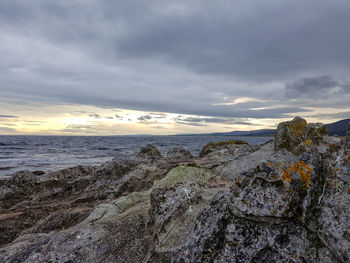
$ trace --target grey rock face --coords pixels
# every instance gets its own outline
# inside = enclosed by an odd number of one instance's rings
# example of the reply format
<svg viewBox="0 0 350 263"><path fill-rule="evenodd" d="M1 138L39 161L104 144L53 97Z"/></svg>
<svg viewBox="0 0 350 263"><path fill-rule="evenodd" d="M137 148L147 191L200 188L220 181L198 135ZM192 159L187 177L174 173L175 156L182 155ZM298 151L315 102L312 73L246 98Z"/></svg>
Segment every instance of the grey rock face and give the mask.
<svg viewBox="0 0 350 263"><path fill-rule="evenodd" d="M343 140L324 136L323 126L318 124L308 124L301 118L279 125L275 141L259 146L251 146L244 143L222 143L209 145L200 158L194 158L184 149L175 149L163 158L154 146L149 145L140 150L139 156L132 160L114 160L98 167L87 167L81 166L41 175L24 171L0 182L0 262L23 262L27 263L56 262L66 263L71 262L146 262L153 263L176 262L304 262L318 263L350 262L350 135Z"/></svg>

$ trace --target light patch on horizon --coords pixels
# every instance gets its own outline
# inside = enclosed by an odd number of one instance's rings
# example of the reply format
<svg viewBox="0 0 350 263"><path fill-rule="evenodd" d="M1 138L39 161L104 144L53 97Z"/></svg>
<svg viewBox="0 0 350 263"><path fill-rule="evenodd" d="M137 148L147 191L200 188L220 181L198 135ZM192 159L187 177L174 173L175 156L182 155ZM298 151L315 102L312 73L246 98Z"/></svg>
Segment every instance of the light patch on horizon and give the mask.
<svg viewBox="0 0 350 263"><path fill-rule="evenodd" d="M199 133L226 132L238 130L244 130L267 129L276 128L279 122L289 120L297 115L290 114L286 114L284 118L266 118L262 119L254 118L241 118L219 117L179 114L159 112L138 111L114 108L110 109L86 105L62 104L53 105L43 104L31 104L20 106L9 103L10 104L3 104L0 108L1 112L8 113L15 113L14 115L8 114L2 114L2 118L0 118L0 134L26 134L49 135L130 135L142 134L165 135L193 133ZM330 108L320 108L316 109L310 107L309 112L300 112L298 115L306 118L310 122L318 122L321 117L326 120L325 124L336 121L341 117L344 118L349 115L350 111L340 111Z"/></svg>
<svg viewBox="0 0 350 263"><path fill-rule="evenodd" d="M4 104L0 109L3 112L14 112L15 107L16 116L4 118L0 118L0 134L26 134L49 135L113 135L144 134L165 135L170 134L224 132L235 130L250 130L258 128L271 128L269 118L265 122L258 119L240 118L217 118L205 116L177 114L171 113L149 112L120 109L108 109L86 105L60 104L56 105L40 104L31 104L20 107L12 104Z"/></svg>

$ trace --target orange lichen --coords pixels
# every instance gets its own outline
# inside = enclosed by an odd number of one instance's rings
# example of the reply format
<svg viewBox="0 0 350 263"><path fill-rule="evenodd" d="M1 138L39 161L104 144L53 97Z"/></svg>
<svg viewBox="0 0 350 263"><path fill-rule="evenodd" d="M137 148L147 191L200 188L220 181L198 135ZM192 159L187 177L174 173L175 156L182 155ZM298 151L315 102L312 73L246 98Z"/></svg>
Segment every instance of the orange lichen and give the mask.
<svg viewBox="0 0 350 263"><path fill-rule="evenodd" d="M347 191L348 194L350 194L350 188L348 188Z"/></svg>
<svg viewBox="0 0 350 263"><path fill-rule="evenodd" d="M284 182L288 181L288 183L291 183L291 172L293 172L299 175L300 179L301 182L305 185L305 189L307 189L310 185L310 176L312 169L312 168L306 165L304 161L298 161L291 165L290 165L288 169L283 169L282 179Z"/></svg>
<svg viewBox="0 0 350 263"><path fill-rule="evenodd" d="M334 181L332 181L329 183L329 187L332 188L334 185Z"/></svg>
<svg viewBox="0 0 350 263"><path fill-rule="evenodd" d="M279 162L277 165L277 167L280 167L282 164L282 162Z"/></svg>
<svg viewBox="0 0 350 263"><path fill-rule="evenodd" d="M287 169L283 168L283 172L284 172L282 176L282 179L284 182L289 181L287 182L291 183L291 177L289 169Z"/></svg>
<svg viewBox="0 0 350 263"><path fill-rule="evenodd" d="M340 175L341 173L341 169L340 168L336 168L334 171L334 172L336 175Z"/></svg>
<svg viewBox="0 0 350 263"><path fill-rule="evenodd" d="M240 177L238 177L237 180L237 182L241 182L243 179Z"/></svg>
<svg viewBox="0 0 350 263"><path fill-rule="evenodd" d="M305 140L305 142L306 146L310 146L312 144L312 140L309 139Z"/></svg>
<svg viewBox="0 0 350 263"><path fill-rule="evenodd" d="M267 167L268 166L272 168L274 167L272 163L267 163Z"/></svg>
<svg viewBox="0 0 350 263"><path fill-rule="evenodd" d="M350 161L350 154L347 154L345 158L347 161Z"/></svg>

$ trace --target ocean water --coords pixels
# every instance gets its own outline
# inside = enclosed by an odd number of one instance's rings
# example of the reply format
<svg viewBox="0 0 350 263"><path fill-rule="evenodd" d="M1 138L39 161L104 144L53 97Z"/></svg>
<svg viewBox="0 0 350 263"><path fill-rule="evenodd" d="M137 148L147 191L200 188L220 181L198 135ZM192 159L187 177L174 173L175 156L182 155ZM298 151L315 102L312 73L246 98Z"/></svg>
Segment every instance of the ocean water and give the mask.
<svg viewBox="0 0 350 263"><path fill-rule="evenodd" d="M116 157L123 158L128 158L136 156L140 148L148 144L153 144L164 154L176 147L182 147L188 150L196 157L204 146L210 142L225 141L233 139L239 139L247 141L250 144L260 144L272 139L269 137L248 137L226 136L216 136L204 135L198 136L194 135L178 136L8 136L2 135L0 138L0 176L3 177L20 170L28 170L32 171L39 170L47 172L61 169L78 165L99 165Z"/></svg>

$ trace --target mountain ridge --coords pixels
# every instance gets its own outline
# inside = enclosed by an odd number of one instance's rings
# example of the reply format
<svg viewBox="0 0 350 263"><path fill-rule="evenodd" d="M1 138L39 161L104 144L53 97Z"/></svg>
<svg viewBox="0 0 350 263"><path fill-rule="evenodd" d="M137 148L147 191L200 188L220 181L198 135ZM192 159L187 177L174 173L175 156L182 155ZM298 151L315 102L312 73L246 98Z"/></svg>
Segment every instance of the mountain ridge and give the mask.
<svg viewBox="0 0 350 263"><path fill-rule="evenodd" d="M254 136L269 137L273 137L276 130L277 129L257 129L259 130L245 131L239 131L223 132L204 134L187 134L190 135L205 135L224 136L230 136L228 135L237 136ZM328 130L328 134L332 136L345 136L346 134L347 128L350 122L350 119L343 119L333 123L325 124Z"/></svg>

